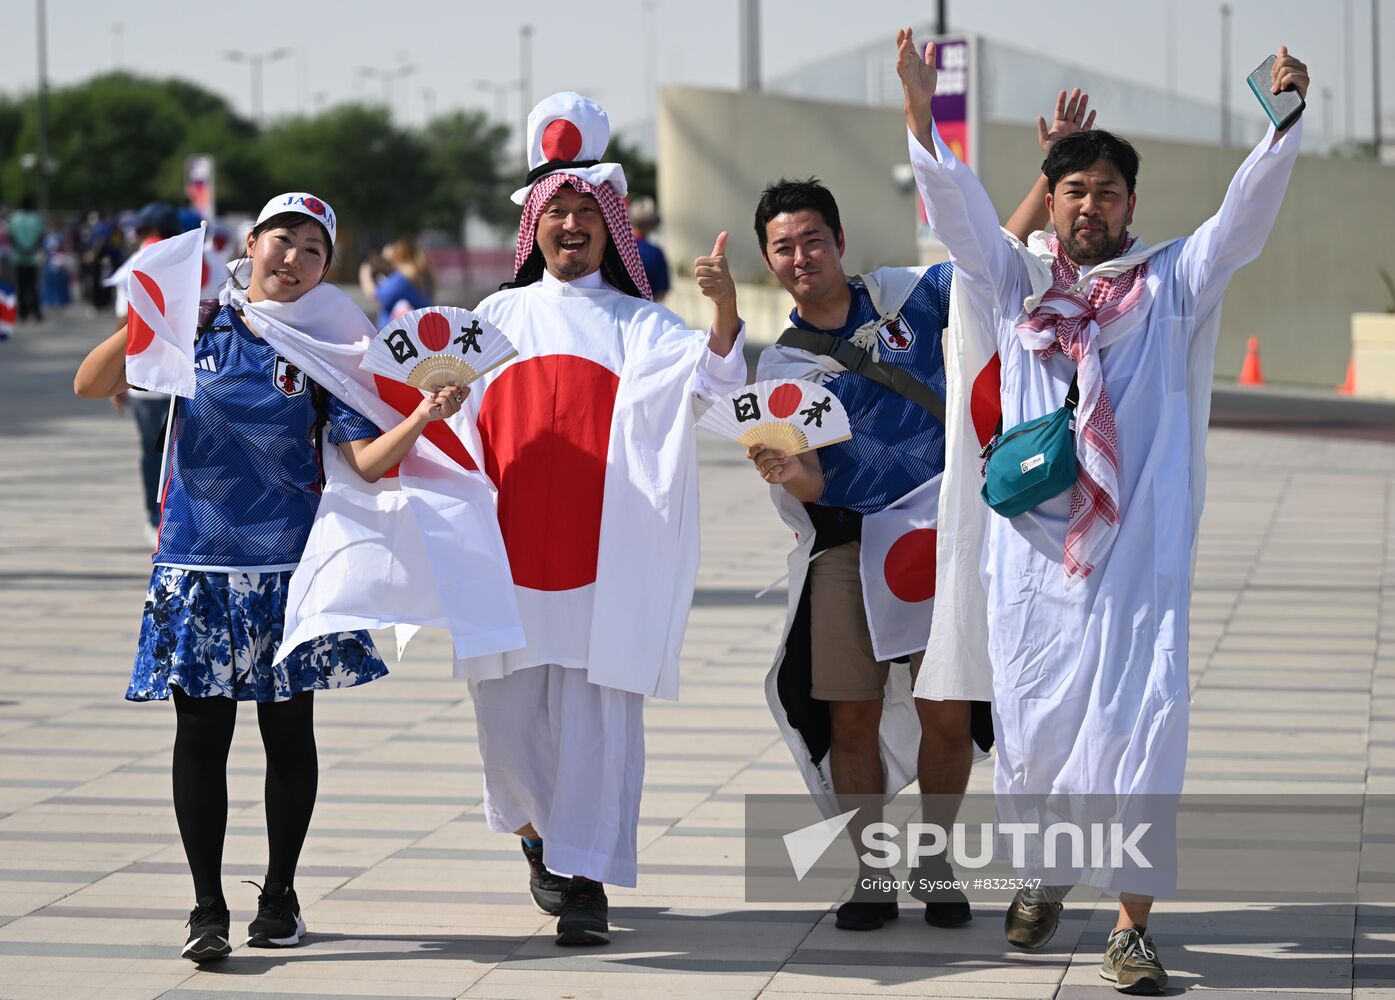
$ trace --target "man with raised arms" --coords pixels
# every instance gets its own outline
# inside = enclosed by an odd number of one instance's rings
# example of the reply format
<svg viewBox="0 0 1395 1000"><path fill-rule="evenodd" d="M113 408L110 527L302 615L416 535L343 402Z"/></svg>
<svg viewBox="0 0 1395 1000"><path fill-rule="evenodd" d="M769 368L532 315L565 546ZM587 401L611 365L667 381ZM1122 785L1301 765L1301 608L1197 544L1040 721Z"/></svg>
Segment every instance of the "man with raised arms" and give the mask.
<svg viewBox="0 0 1395 1000"><path fill-rule="evenodd" d="M969 317L959 339L981 335L1000 356L1002 426L1008 428L1056 411L1078 378L1074 438L1079 474L1074 486L1014 518L988 514L982 562L997 753L995 784L1000 813L1012 798L1104 796L1130 809L1144 796L1175 797L1183 787L1188 733L1188 617L1193 549L1204 496L1204 446L1222 296L1233 273L1260 253L1280 210L1299 144L1302 123L1269 132L1240 166L1218 212L1187 237L1149 247L1127 231L1133 219L1138 155L1126 141L1101 130L1088 130L1057 142L1043 163L1054 235L1038 232L1025 247L1005 238L982 185L942 141L930 113L937 80L932 43L922 55L907 29L898 33L897 70L903 84L912 165L935 233L951 251ZM1122 991L1157 994L1168 981L1146 928L1153 897L1171 888L1134 872L1091 871L1085 880L1120 896L1118 917L1100 973ZM1020 891L1007 911L1007 939L1020 948L1042 948L1054 933L1067 885ZM1274 94L1290 86L1305 95L1309 82L1306 66L1280 47L1270 80Z"/></svg>

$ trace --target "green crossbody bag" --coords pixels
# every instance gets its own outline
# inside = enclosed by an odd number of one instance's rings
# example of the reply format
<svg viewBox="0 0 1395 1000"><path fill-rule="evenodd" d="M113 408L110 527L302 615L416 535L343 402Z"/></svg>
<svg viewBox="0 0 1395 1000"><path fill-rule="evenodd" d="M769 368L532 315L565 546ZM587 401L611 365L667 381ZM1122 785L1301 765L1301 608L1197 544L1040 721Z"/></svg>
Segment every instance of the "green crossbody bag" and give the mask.
<svg viewBox="0 0 1395 1000"><path fill-rule="evenodd" d="M1079 392L1077 378L1073 378L1062 407L1045 416L1019 424L1004 432L1000 420L994 437L980 454L985 459L982 497L992 510L1005 517L1013 517L1032 509L1071 487L1077 479L1075 444L1075 415Z"/></svg>

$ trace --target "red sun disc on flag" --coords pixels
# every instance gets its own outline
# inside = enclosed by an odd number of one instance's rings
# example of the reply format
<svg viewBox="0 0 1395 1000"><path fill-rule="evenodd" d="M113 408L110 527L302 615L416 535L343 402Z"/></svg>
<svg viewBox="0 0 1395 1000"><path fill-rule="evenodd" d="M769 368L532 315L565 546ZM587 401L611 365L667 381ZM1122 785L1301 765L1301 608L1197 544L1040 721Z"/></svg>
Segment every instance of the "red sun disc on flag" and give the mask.
<svg viewBox="0 0 1395 1000"><path fill-rule="evenodd" d="M617 375L594 361L571 355L551 355L519 361L506 369L485 391L478 419L486 473L498 488L498 518L515 584L540 591L566 591L589 585L596 581L604 488L612 415L619 382Z"/></svg>
<svg viewBox="0 0 1395 1000"><path fill-rule="evenodd" d="M767 408L774 417L784 418L794 413L802 399L802 390L797 384L787 383L776 388L770 395L767 402Z"/></svg>
<svg viewBox="0 0 1395 1000"><path fill-rule="evenodd" d="M444 316L439 313L427 313L421 317L417 327L418 338L425 347L432 351L441 351L447 346L450 340L450 325Z"/></svg>
<svg viewBox="0 0 1395 1000"><path fill-rule="evenodd" d="M996 352L990 360L976 377L972 386L970 398L970 409L976 435L982 447L993 437L996 426L1002 415L1000 392L1001 370L1001 358Z"/></svg>
<svg viewBox="0 0 1395 1000"><path fill-rule="evenodd" d="M557 119L547 125L542 134L540 142L542 152L548 161L574 161L581 150L583 141L579 129L571 122L564 119Z"/></svg>
<svg viewBox="0 0 1395 1000"><path fill-rule="evenodd" d="M126 355L135 355L144 351L154 339L154 331L141 317L132 302L128 309L127 338ZM162 316L164 315L165 305L163 293L156 281L144 272L135 269L132 273L149 295Z"/></svg>
<svg viewBox="0 0 1395 1000"><path fill-rule="evenodd" d="M928 528L912 529L896 540L890 547L884 562L884 574L888 588L896 598L906 603L917 603L933 598L935 591L936 559L936 530Z"/></svg>

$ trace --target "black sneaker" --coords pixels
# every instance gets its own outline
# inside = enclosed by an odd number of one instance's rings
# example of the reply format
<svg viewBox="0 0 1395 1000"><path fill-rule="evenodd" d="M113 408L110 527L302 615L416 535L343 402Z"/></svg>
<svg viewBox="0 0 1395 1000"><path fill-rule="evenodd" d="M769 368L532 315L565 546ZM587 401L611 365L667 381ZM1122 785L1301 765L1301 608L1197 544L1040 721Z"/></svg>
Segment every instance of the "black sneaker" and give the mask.
<svg viewBox="0 0 1395 1000"><path fill-rule="evenodd" d="M912 896L925 903L924 918L927 924L942 928L962 926L972 921L972 912L966 895L951 883L957 881L951 865L941 855L925 860L918 868L911 870Z"/></svg>
<svg viewBox="0 0 1395 1000"><path fill-rule="evenodd" d="M556 916L561 913L563 905L563 897L570 880L547 869L543 860L543 845L541 841L536 848L530 848L526 843L522 843L522 849L529 866L529 887L532 898L537 908L546 915Z"/></svg>
<svg viewBox="0 0 1395 1000"><path fill-rule="evenodd" d="M556 944L563 946L590 946L608 944L610 939L608 924L608 899L601 883L574 876L569 882L564 893L558 921Z"/></svg>
<svg viewBox="0 0 1395 1000"><path fill-rule="evenodd" d="M268 882L264 887L249 881L260 889L257 917L249 924L247 945L251 947L268 948L292 947L298 944L306 931L295 890L281 883Z"/></svg>
<svg viewBox="0 0 1395 1000"><path fill-rule="evenodd" d="M888 892L864 889L860 885L854 892L853 897L841 905L836 912L835 926L840 929L856 931L867 931L880 929L886 922L900 918L895 890Z"/></svg>
<svg viewBox="0 0 1395 1000"><path fill-rule="evenodd" d="M203 897L198 900L186 924L190 929L189 937L181 953L182 957L198 963L223 958L230 954L231 948L229 936L230 914L225 903L212 897Z"/></svg>

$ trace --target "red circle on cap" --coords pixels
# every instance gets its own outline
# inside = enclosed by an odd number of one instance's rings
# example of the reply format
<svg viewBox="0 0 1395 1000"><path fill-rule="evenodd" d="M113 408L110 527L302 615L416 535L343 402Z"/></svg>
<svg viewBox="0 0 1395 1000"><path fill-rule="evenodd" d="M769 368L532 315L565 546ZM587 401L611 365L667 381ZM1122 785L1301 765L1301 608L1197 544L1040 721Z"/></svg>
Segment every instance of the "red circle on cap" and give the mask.
<svg viewBox="0 0 1395 1000"><path fill-rule="evenodd" d="M936 530L928 528L912 529L896 540L888 550L884 563L884 575L889 589L896 598L907 603L919 603L934 596L936 568Z"/></svg>
<svg viewBox="0 0 1395 1000"><path fill-rule="evenodd" d="M580 131L573 123L564 119L557 119L547 125L543 131L541 138L541 149L544 156L548 161L571 161L576 159L581 150L583 141Z"/></svg>
<svg viewBox="0 0 1395 1000"><path fill-rule="evenodd" d="M802 399L802 390L798 385L791 383L786 383L774 389L768 398L767 407L770 413L776 417L783 418L792 414L798 407Z"/></svg>
<svg viewBox="0 0 1395 1000"><path fill-rule="evenodd" d="M320 200L314 197L304 197L303 202L304 206L311 212L322 217L325 215L325 206Z"/></svg>
<svg viewBox="0 0 1395 1000"><path fill-rule="evenodd" d="M451 326L444 316L439 313L429 312L422 316L419 321L417 330L418 338L425 347L432 351L442 351L450 341Z"/></svg>
<svg viewBox="0 0 1395 1000"><path fill-rule="evenodd" d="M126 355L136 355L145 350L153 341L154 331L141 317L132 303L128 308L127 340ZM153 278L141 271L135 270L131 272L150 296L162 316L165 310L165 304L162 290Z"/></svg>

